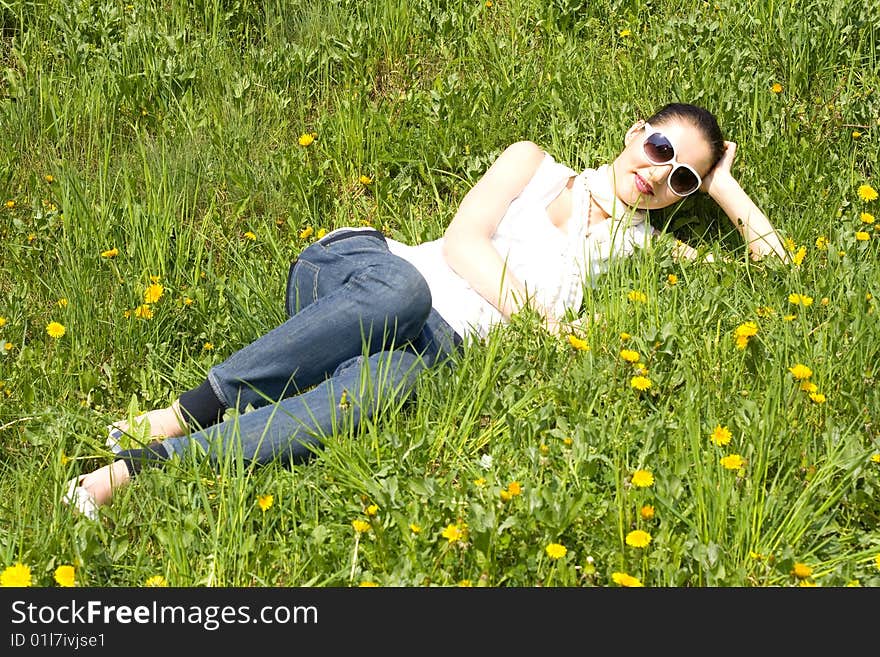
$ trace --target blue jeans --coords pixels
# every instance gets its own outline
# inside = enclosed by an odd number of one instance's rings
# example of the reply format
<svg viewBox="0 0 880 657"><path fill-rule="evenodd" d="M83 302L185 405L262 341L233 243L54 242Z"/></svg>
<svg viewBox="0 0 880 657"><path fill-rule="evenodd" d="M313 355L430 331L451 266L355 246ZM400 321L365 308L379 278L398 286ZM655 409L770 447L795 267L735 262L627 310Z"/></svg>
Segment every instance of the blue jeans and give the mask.
<svg viewBox="0 0 880 657"><path fill-rule="evenodd" d="M463 341L432 307L429 287L415 266L390 252L383 236L377 231L345 231L332 233L306 248L292 265L288 277L286 297L287 320L208 371L207 381L222 404L239 412L233 418L208 427L195 427L185 436L166 439L161 443L170 454L186 455L196 443L215 461L230 449L241 450L244 461L263 464L277 459L285 464L299 463L311 458L323 437L373 416L380 404L407 400L420 372L439 363L451 363L450 358L460 347Z"/></svg>

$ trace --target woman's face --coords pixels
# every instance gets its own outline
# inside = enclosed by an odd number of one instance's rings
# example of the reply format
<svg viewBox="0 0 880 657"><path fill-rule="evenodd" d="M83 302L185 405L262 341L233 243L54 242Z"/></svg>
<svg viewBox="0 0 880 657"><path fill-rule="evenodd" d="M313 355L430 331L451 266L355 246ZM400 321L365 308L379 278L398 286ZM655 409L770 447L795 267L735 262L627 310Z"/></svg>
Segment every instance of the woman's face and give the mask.
<svg viewBox="0 0 880 657"><path fill-rule="evenodd" d="M672 170L673 164L658 165L651 162L644 152L643 146L647 133L644 121L639 121L628 130L625 137L626 147L612 163L613 179L617 196L630 207L649 210L667 207L683 199L671 191L667 184L667 178ZM652 128L664 134L674 147L675 157L679 163L690 165L702 178L708 174L712 160L710 145L699 129L687 122L675 118L662 123L652 124Z"/></svg>

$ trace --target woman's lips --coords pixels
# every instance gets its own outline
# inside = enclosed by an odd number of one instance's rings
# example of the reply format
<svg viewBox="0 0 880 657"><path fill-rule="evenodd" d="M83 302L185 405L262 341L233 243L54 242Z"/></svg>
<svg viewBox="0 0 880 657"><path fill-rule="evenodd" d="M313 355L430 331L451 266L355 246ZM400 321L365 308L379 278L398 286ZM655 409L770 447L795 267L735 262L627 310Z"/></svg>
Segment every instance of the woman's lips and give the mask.
<svg viewBox="0 0 880 657"><path fill-rule="evenodd" d="M653 190L650 184L645 180L638 174L634 174L635 176L635 185L637 189L641 194L646 195L653 195Z"/></svg>

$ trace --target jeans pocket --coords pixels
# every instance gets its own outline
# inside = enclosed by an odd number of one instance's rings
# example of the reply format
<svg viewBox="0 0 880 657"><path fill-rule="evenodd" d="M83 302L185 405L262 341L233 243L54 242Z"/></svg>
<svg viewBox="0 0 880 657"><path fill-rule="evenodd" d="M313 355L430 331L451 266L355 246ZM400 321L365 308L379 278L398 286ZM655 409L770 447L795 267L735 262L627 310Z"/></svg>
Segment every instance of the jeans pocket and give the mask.
<svg viewBox="0 0 880 657"><path fill-rule="evenodd" d="M292 260L288 274L285 297L285 309L289 319L305 306L315 301L317 297L319 267L301 258Z"/></svg>

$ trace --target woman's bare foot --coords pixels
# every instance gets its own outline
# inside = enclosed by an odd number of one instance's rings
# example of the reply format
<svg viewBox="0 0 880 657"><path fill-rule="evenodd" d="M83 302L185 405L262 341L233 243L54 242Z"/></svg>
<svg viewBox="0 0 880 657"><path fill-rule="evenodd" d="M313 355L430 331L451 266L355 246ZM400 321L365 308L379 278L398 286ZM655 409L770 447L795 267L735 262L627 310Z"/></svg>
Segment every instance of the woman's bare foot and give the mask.
<svg viewBox="0 0 880 657"><path fill-rule="evenodd" d="M90 518L95 518L97 514L97 508L110 502L115 491L129 482L131 477L125 462L121 460L117 460L90 473L76 477L68 483L68 489L62 501L73 506L79 511Z"/></svg>
<svg viewBox="0 0 880 657"><path fill-rule="evenodd" d="M134 427L130 427L128 420L119 420L108 427L107 446L116 453L122 449L120 442L123 436L127 434L132 434L139 436L141 428L145 427L148 432L147 437L154 438L179 437L185 433L186 426L183 420L179 403L176 399L170 406L149 411L134 418Z"/></svg>

